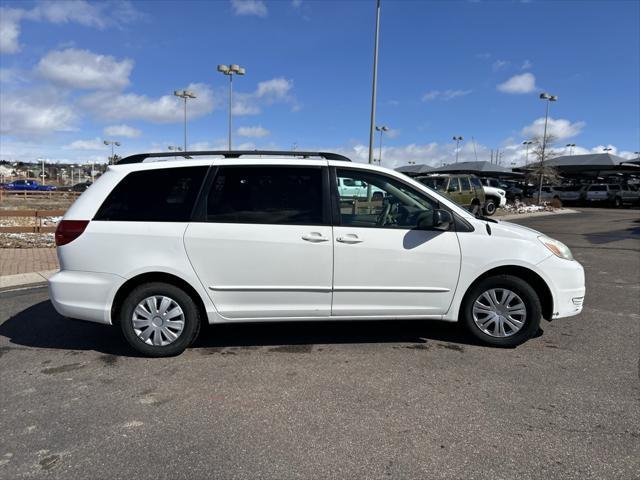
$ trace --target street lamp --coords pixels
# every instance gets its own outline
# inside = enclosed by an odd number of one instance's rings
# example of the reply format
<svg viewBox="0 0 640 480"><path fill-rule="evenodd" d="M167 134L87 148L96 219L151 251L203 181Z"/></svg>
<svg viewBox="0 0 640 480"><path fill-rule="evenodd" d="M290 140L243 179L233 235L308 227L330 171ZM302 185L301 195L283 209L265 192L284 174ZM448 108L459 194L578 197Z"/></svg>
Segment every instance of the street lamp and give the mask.
<svg viewBox="0 0 640 480"><path fill-rule="evenodd" d="M456 165L458 162L459 144L459 142L464 140L462 136L455 136L454 135L453 140L456 141Z"/></svg>
<svg viewBox="0 0 640 480"><path fill-rule="evenodd" d="M572 144L566 144L566 148L567 146L569 149L569 155L572 156L573 154L573 150L575 146L576 148L576 144L570 143Z"/></svg>
<svg viewBox="0 0 640 480"><path fill-rule="evenodd" d="M175 152L183 151L183 149L182 147L169 145L168 147L167 147L169 151L177 151ZM174 155L174 159L176 158Z"/></svg>
<svg viewBox="0 0 640 480"><path fill-rule="evenodd" d="M377 0L376 5L376 19L374 43L373 73L372 86L371 112L370 117L369 145L368 156L368 163L373 163L373 159L374 131L377 96L377 80L378 62L379 40L380 18L381 4L380 0Z"/></svg>
<svg viewBox="0 0 640 480"><path fill-rule="evenodd" d="M111 145L111 157L109 163L112 161L115 163L115 160L114 147L118 147L122 145L119 141L111 140L104 140L103 143L107 146Z"/></svg>
<svg viewBox="0 0 640 480"><path fill-rule="evenodd" d="M550 102L554 102L558 100L558 96L544 92L539 95L539 99L545 100L546 104L546 108L544 128L542 148L540 166L539 185L538 200L538 204L542 203L541 202L541 198L543 179L543 168L546 148L548 119Z"/></svg>
<svg viewBox="0 0 640 480"><path fill-rule="evenodd" d="M174 90L174 96L184 99L184 151L187 151L187 99L191 98L195 100L196 96L193 91L185 90Z"/></svg>
<svg viewBox="0 0 640 480"><path fill-rule="evenodd" d="M522 144L526 146L525 165L529 164L528 163L528 160L529 146L533 144L535 142L531 141L524 141Z"/></svg>
<svg viewBox="0 0 640 480"><path fill-rule="evenodd" d="M217 66L217 71L220 72L229 77L229 95L228 118L228 150L231 151L232 149L232 99L233 92L232 81L234 74L243 76L246 72L245 68L241 67L237 64L233 64L227 65L221 64Z"/></svg>
<svg viewBox="0 0 640 480"><path fill-rule="evenodd" d="M382 154L382 140L383 132L386 132L390 129L386 126L376 126L375 129L380 132L379 149L379 156L378 161L381 166Z"/></svg>
<svg viewBox="0 0 640 480"><path fill-rule="evenodd" d="M45 185L45 159L41 158L37 158L39 159L37 160L42 162L42 171L41 175L42 179L42 184Z"/></svg>

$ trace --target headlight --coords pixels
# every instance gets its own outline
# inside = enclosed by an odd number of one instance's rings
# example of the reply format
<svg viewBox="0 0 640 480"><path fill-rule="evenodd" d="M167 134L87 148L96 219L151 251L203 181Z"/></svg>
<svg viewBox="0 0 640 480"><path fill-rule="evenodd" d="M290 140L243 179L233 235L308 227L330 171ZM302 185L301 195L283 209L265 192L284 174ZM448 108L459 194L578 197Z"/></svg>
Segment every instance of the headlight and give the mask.
<svg viewBox="0 0 640 480"><path fill-rule="evenodd" d="M555 255L560 258L568 260L574 260L573 256L570 250L566 245L561 242L546 236L537 237L543 245L547 248Z"/></svg>

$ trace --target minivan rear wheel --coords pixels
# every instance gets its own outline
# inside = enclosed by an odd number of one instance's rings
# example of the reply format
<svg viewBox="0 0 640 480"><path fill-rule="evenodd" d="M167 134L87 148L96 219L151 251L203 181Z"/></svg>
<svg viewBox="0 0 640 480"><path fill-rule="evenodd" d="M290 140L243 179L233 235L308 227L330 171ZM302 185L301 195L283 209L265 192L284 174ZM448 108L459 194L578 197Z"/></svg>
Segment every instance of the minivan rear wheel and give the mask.
<svg viewBox="0 0 640 480"><path fill-rule="evenodd" d="M125 299L120 310L119 321L124 337L133 348L146 356L157 357L166 357L180 354L193 342L199 333L200 325L199 311L191 296L177 286L160 282L155 282L141 285L133 289Z"/></svg>
<svg viewBox="0 0 640 480"><path fill-rule="evenodd" d="M533 336L539 328L541 315L541 306L539 298L534 289L525 281L520 278L509 275L498 275L483 279L479 282L467 293L463 302L461 313L463 323L472 335L484 343L489 345L503 347L514 347L524 342Z"/></svg>

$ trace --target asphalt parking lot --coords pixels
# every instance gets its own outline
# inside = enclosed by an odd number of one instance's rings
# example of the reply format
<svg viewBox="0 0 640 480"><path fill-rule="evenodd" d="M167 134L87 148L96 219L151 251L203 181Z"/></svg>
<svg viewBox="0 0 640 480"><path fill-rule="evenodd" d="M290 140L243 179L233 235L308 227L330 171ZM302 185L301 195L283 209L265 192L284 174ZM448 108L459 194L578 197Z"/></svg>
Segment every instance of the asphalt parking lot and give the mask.
<svg viewBox="0 0 640 480"><path fill-rule="evenodd" d="M519 222L566 242L587 271L587 295L582 316L543 323L538 336L516 349L503 350L478 346L454 325L435 322L366 322L343 324L294 324L221 326L208 329L196 345L176 359L137 358L113 328L62 319L50 305L45 288L0 293L0 478L114 479L118 478L197 479L222 478L358 478L569 479L638 478L640 473L640 394L638 373L640 344L640 210L587 209L578 214L537 217Z"/></svg>

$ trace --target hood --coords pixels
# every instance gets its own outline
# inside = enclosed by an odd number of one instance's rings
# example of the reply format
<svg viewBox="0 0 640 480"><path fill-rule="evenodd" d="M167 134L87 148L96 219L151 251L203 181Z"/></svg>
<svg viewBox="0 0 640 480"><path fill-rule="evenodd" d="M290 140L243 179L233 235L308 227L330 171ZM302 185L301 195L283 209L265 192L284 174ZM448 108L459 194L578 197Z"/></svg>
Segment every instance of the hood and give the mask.
<svg viewBox="0 0 640 480"><path fill-rule="evenodd" d="M536 230L513 223L506 221L499 221L495 224L491 223L491 228L494 235L507 236L516 238L531 239L535 239L543 234Z"/></svg>

